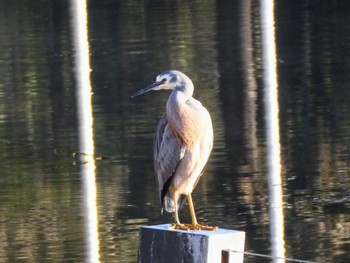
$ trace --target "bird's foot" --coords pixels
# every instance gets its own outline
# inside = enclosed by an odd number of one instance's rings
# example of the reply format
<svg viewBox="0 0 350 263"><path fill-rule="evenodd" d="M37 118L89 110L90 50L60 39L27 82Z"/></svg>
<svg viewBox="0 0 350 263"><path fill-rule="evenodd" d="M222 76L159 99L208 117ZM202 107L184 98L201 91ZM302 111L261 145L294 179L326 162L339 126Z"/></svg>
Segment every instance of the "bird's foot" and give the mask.
<svg viewBox="0 0 350 263"><path fill-rule="evenodd" d="M168 228L170 229L177 229L189 231L190 230L202 230L213 231L218 229L218 226L211 226L203 225L196 223L198 224L187 224L175 223Z"/></svg>

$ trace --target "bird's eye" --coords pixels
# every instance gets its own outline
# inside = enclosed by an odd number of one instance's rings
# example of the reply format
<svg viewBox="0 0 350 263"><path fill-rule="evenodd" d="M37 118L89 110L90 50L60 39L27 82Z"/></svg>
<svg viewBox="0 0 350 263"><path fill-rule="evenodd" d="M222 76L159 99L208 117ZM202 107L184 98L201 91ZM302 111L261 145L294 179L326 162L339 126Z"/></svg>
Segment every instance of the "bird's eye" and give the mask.
<svg viewBox="0 0 350 263"><path fill-rule="evenodd" d="M168 80L165 78L164 78L160 81L163 83L164 83Z"/></svg>

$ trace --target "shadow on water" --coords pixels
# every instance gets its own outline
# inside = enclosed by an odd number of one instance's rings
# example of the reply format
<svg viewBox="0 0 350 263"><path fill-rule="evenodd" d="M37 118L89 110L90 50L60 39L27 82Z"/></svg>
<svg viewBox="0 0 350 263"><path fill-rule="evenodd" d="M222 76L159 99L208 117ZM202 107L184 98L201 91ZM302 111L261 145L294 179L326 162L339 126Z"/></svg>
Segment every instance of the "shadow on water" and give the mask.
<svg viewBox="0 0 350 263"><path fill-rule="evenodd" d="M203 3L180 1L88 1L88 11L95 154L114 157L96 162L96 198L101 262L135 262L137 250L137 229L144 224L168 223L173 220L171 215L161 215L153 169L152 139L156 124L165 109L168 92L150 93L134 101L129 96L133 92L153 82L157 74L167 69L176 68L186 73L195 83L195 96L210 110L214 124L215 146L205 173L194 192L193 197L200 222L247 231L246 250L270 255L270 242L263 87L260 7L257 1L236 1L207 1ZM85 259L85 250L82 177L70 153L78 150L78 128L72 35L68 2L0 1L0 33L0 128L0 261L81 262ZM333 1L329 3L309 0L302 4L278 1L275 8L276 21L277 65L279 94L282 177L284 197L286 256L321 262L349 262L350 210L349 190L350 102L349 36L350 25L347 2ZM184 221L190 219L185 207L180 213ZM262 262L257 258L247 257L245 262Z"/></svg>

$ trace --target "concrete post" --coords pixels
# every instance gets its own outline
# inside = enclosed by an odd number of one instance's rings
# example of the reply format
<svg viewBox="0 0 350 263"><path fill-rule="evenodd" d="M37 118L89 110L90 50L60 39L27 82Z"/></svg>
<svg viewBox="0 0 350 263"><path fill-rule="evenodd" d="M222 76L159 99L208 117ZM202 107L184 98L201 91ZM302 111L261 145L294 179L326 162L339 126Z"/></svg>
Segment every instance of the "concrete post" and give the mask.
<svg viewBox="0 0 350 263"><path fill-rule="evenodd" d="M186 263L218 263L227 262L223 261L222 255L224 255L223 250L227 250L244 251L245 236L245 232L241 231L221 229L214 231L209 231L197 230L193 231L175 230L169 230L169 224L164 225L146 226L140 228L139 238L138 259L138 263L177 263L181 262ZM243 253L230 254L229 262L243 263Z"/></svg>

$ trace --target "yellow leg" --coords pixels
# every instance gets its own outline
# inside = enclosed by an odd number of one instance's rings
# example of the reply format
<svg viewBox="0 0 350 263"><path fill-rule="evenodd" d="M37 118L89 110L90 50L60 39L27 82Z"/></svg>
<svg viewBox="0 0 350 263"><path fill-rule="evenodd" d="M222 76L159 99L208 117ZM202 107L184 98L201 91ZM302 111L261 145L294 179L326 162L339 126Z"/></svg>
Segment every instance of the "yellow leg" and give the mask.
<svg viewBox="0 0 350 263"><path fill-rule="evenodd" d="M188 202L191 216L192 220L192 224L190 225L185 224L185 226L189 227L192 230L208 230L212 231L217 229L219 227L215 226L209 226L198 224L196 217L193 203L191 194L190 193L187 197Z"/></svg>
<svg viewBox="0 0 350 263"><path fill-rule="evenodd" d="M187 195L187 198L189 206L192 222L193 227L194 226L198 225L198 223L196 217L193 203L191 194Z"/></svg>
<svg viewBox="0 0 350 263"><path fill-rule="evenodd" d="M178 217L178 209L176 199L177 201L178 194L176 190L173 192L173 196L175 203L174 202L175 214L175 224L174 224L169 228L173 229L192 230L208 230L212 231L217 229L219 227L214 226L210 226L202 225L198 224L196 217L193 203L191 194L187 194L187 199L189 206L192 222L191 224L181 224Z"/></svg>
<svg viewBox="0 0 350 263"><path fill-rule="evenodd" d="M175 217L175 223L169 227L171 228L169 229L183 229L184 227L184 225L180 223L180 222L178 214L178 209L177 205L178 193L176 188L171 188L173 189L169 189L172 191L174 203Z"/></svg>
<svg viewBox="0 0 350 263"><path fill-rule="evenodd" d="M179 220L178 212L177 201L178 195L176 190L174 190L173 193L174 206L175 214L175 224L177 225L181 225L181 224Z"/></svg>

